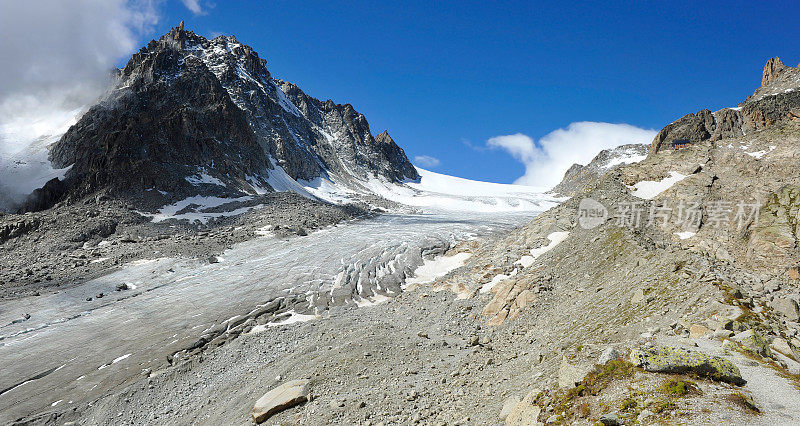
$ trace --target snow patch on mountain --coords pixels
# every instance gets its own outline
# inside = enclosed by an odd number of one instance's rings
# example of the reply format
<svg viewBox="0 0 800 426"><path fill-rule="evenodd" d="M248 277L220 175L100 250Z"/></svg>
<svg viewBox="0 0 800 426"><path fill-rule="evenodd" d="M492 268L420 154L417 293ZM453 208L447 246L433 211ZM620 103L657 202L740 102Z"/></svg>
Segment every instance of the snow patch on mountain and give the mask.
<svg viewBox="0 0 800 426"><path fill-rule="evenodd" d="M191 176L186 177L185 180L194 185L206 184L222 186L226 185L220 180L208 174L205 169L201 169L197 175Z"/></svg>
<svg viewBox="0 0 800 426"><path fill-rule="evenodd" d="M248 196L233 198L224 198L209 196L193 196L163 207L156 213L152 213L138 212L143 216L149 217L156 223L171 219L180 220L187 220L191 223L198 222L205 224L211 219L215 218L235 216L245 213L250 210L260 206L251 206L243 207L228 211L208 211L229 203L249 201L253 198Z"/></svg>
<svg viewBox="0 0 800 426"><path fill-rule="evenodd" d="M610 158L606 164L601 167L604 169L609 169L622 164L631 164L640 162L647 158L647 154L642 154L641 150L633 149L626 149L615 152L613 157Z"/></svg>
<svg viewBox="0 0 800 426"><path fill-rule="evenodd" d="M676 183L687 177L688 176L677 172L671 171L669 176L659 181L641 181L630 187L633 195L639 198L649 200L654 198L671 187Z"/></svg>

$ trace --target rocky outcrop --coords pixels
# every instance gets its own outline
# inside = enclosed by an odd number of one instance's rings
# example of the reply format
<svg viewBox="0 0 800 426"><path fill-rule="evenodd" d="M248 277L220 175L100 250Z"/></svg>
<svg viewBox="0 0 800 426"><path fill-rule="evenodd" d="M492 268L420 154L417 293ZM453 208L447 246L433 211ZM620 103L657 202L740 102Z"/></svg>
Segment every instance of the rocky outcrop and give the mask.
<svg viewBox="0 0 800 426"><path fill-rule="evenodd" d="M634 349L630 355L631 362L635 365L641 367L647 371L652 372L680 374L693 373L716 380L727 382L737 385L743 385L747 382L742 378L739 369L731 362L723 358L678 348L665 347Z"/></svg>
<svg viewBox="0 0 800 426"><path fill-rule="evenodd" d="M698 143L736 137L772 126L782 121L793 120L800 104L800 94L797 90L800 86L800 68L787 67L776 57L767 61L762 76L762 85L749 97L736 108L725 108L715 112L705 109L693 114L689 114L668 125L658 133L651 144L650 151L655 153L668 147L669 143L676 140L688 140L692 143Z"/></svg>
<svg viewBox="0 0 800 426"><path fill-rule="evenodd" d="M49 180L42 188L34 190L25 200L19 209L19 213L33 212L48 208L64 198L68 190L68 185L57 178Z"/></svg>
<svg viewBox="0 0 800 426"><path fill-rule="evenodd" d="M762 81L761 85L765 86L773 81L783 72L788 68L782 62L779 57L775 57L769 59L766 64L763 71L762 77Z"/></svg>
<svg viewBox="0 0 800 426"><path fill-rule="evenodd" d="M798 256L798 236L800 232L800 214L798 210L800 206L800 187L792 185L784 187L777 192L772 194L760 211L757 224L753 228L747 247L747 260L754 268L769 268L793 266Z"/></svg>
<svg viewBox="0 0 800 426"><path fill-rule="evenodd" d="M40 221L36 218L23 218L15 222L0 224L0 244L8 240L18 237L38 228Z"/></svg>
<svg viewBox="0 0 800 426"><path fill-rule="evenodd" d="M525 398L513 405L504 419L507 426L535 426L540 424L537 419L542 409L535 403L537 397L540 392L538 389L534 389L527 394Z"/></svg>

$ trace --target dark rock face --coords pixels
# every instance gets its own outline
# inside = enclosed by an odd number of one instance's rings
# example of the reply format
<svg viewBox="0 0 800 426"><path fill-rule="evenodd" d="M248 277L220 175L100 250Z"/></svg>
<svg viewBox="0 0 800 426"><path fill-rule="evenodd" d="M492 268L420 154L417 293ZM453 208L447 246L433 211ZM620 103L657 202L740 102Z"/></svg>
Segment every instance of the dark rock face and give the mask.
<svg viewBox="0 0 800 426"><path fill-rule="evenodd" d="M777 58L772 58L766 63L762 76L762 85L736 109L727 108L714 112L706 109L693 114L689 114L668 125L657 134L651 145L651 153L667 148L669 142L686 138L693 143L708 141L716 141L726 138L741 136L750 131L757 131L774 125L782 121L795 119L800 103L800 68L787 67Z"/></svg>
<svg viewBox="0 0 800 426"><path fill-rule="evenodd" d="M278 165L294 180L310 180L323 176L344 184L377 175L394 182L420 177L403 152L385 132L377 138L372 137L366 118L351 106L320 101L305 94L295 85L272 78L263 59L249 47L230 36L210 40L175 27L158 41L152 41L133 56L120 73L117 85L101 102L90 109L51 149L51 159L57 168L73 165L64 182L71 192L80 195L107 188L117 191L167 190L185 194L198 188L185 178L202 173L213 178L218 192L252 191L252 185L269 188L270 175ZM46 208L46 204L38 203L35 208Z"/></svg>
<svg viewBox="0 0 800 426"><path fill-rule="evenodd" d="M415 168L407 161L402 161L402 159L407 158L403 149L399 147L391 137L386 130L385 130L374 138L377 150L389 161L392 167L389 171L393 180L398 181L405 179L419 179L419 176Z"/></svg>
<svg viewBox="0 0 800 426"><path fill-rule="evenodd" d="M62 200L68 191L68 185L57 178L54 178L46 183L43 187L35 190L28 197L20 208L18 213L23 213L44 210Z"/></svg>

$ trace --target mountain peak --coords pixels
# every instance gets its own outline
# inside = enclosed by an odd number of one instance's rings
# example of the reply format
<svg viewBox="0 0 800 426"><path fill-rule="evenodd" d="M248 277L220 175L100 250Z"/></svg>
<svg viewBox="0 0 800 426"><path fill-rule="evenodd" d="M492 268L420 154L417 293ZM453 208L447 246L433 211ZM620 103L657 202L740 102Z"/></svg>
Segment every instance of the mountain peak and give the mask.
<svg viewBox="0 0 800 426"><path fill-rule="evenodd" d="M762 86L765 86L777 78L779 74L789 67L785 66L782 62L778 56L770 58L765 65L762 76Z"/></svg>
<svg viewBox="0 0 800 426"><path fill-rule="evenodd" d="M385 130L379 134L375 137L376 142L381 143L395 143L394 141L388 133L388 130Z"/></svg>
<svg viewBox="0 0 800 426"><path fill-rule="evenodd" d="M69 192L72 185L81 186L81 194L113 187L114 191L139 191L151 189L170 189L174 196L191 196L197 193L234 196L241 193L259 192L263 188L286 189L285 178L307 182L322 177L343 185L357 186L376 176L395 183L420 177L403 152L385 132L374 139L365 117L351 105L318 100L304 93L295 85L273 78L267 68L267 63L253 48L238 41L232 36L222 36L209 40L179 25L133 54L121 73L116 86L102 102L89 110L50 150L52 163L72 167L67 175ZM218 183L198 185L197 180Z"/></svg>

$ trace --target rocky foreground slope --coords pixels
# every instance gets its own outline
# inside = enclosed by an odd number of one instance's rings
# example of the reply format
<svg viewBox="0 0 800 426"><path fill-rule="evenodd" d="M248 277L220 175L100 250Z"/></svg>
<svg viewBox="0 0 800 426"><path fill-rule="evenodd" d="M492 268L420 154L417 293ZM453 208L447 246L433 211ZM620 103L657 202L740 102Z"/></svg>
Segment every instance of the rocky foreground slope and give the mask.
<svg viewBox="0 0 800 426"><path fill-rule="evenodd" d="M384 303L357 308L338 307L324 318L270 327L257 325L263 320L241 325L237 338L207 347L173 367L157 372L145 371L141 379L89 406L57 408L29 420L46 424L75 420L88 424L243 424L255 420L273 424L718 424L790 425L800 423L800 329L797 214L800 177L793 161L800 153L800 123L793 119L795 86L785 87L798 69L781 67L772 59L765 69L764 85L742 104L742 124L762 113L772 118L756 126L737 125L717 134L721 121L702 121L706 133L676 133L689 120L685 117L661 131L645 160L576 179L565 179L574 197L542 214L527 225L497 239L465 242L451 249L440 262L468 257L464 266L434 281L412 280L402 293ZM670 142L690 137L690 146L674 150Z"/></svg>

